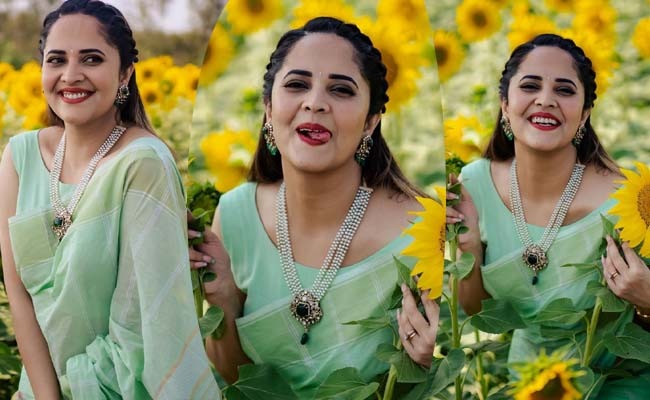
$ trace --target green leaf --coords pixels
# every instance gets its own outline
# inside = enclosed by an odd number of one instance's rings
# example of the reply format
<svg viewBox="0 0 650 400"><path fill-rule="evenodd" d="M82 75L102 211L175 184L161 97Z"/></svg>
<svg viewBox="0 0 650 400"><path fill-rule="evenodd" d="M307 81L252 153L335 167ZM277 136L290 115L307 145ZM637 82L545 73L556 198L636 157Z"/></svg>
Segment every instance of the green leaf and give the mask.
<svg viewBox="0 0 650 400"><path fill-rule="evenodd" d="M512 330L526 327L525 323L514 308L507 300L487 299L482 301L482 311L472 316L470 322L473 326L487 333L503 333Z"/></svg>
<svg viewBox="0 0 650 400"><path fill-rule="evenodd" d="M380 360L395 366L397 370L397 382L414 383L424 382L427 377L427 371L420 366L419 364L415 363L405 351L399 350L391 344L387 343L383 343L378 346L376 353L376 357Z"/></svg>
<svg viewBox="0 0 650 400"><path fill-rule="evenodd" d="M368 384L363 381L357 369L349 367L337 370L330 374L320 386L314 399L319 400L329 399L334 400L364 400L375 393L379 387L379 383L375 382Z"/></svg>
<svg viewBox="0 0 650 400"><path fill-rule="evenodd" d="M510 344L509 342L501 341L490 340L486 340L475 343L470 344L464 347L471 349L474 354L478 353L491 352L496 353L500 352L509 348Z"/></svg>
<svg viewBox="0 0 650 400"><path fill-rule="evenodd" d="M601 299L602 307L602 312L621 312L626 309L627 303L618 297L608 288L603 288L604 290L600 292L597 296Z"/></svg>
<svg viewBox="0 0 650 400"><path fill-rule="evenodd" d="M385 327L389 327L391 324L391 318L387 315L379 317L370 317L365 319L349 321L342 323L344 325L359 325L366 328L373 329L380 329Z"/></svg>
<svg viewBox="0 0 650 400"><path fill-rule="evenodd" d="M442 361L438 367L433 378L429 392L431 396L436 394L451 384L460 373L464 365L465 357L463 350L459 349L451 349L447 355Z"/></svg>
<svg viewBox="0 0 650 400"><path fill-rule="evenodd" d="M575 339L577 331L573 329L567 329L555 327L542 326L540 330L540 335L546 339L572 339L575 343Z"/></svg>
<svg viewBox="0 0 650 400"><path fill-rule="evenodd" d="M459 279L463 279L472 271L474 264L475 259L473 254L468 252L462 254L460 258L458 258L456 262L449 263L446 267L447 271L451 274L455 276Z"/></svg>
<svg viewBox="0 0 650 400"><path fill-rule="evenodd" d="M394 289L390 297L388 310L395 310L402 307L403 292L402 292L401 288L398 284Z"/></svg>
<svg viewBox="0 0 650 400"><path fill-rule="evenodd" d="M616 237L617 233L615 229L614 228L615 224L603 214L602 213L600 214L603 227L603 236L609 235L613 237Z"/></svg>
<svg viewBox="0 0 650 400"><path fill-rule="evenodd" d="M213 334L219 328L223 321L224 317L224 311L220 308L216 306L210 306L204 315L204 316L199 319L199 326L202 338L206 339L205 338Z"/></svg>
<svg viewBox="0 0 650 400"><path fill-rule="evenodd" d="M401 284L406 283L412 290L416 290L415 284L411 278L411 269L405 264L397 258L398 257L393 256L394 261L398 271L398 281L397 283L399 287Z"/></svg>
<svg viewBox="0 0 650 400"><path fill-rule="evenodd" d="M567 298L561 298L553 301L546 305L537 315L533 321L535 323L550 325L553 324L574 324L581 320L587 313L583 310L578 310L574 305L571 299Z"/></svg>
<svg viewBox="0 0 650 400"><path fill-rule="evenodd" d="M239 380L232 385L227 387L224 392L225 396L228 400L266 400L270 399L279 400L296 400L298 397L289 385L275 369L271 366L263 364L246 364L239 367Z"/></svg>
<svg viewBox="0 0 650 400"><path fill-rule="evenodd" d="M580 367L575 369L579 371L583 371L584 375L577 377L575 382L577 387L580 391L580 393L585 394L592 386L595 383L596 379L595 375L592 369L587 367Z"/></svg>
<svg viewBox="0 0 650 400"><path fill-rule="evenodd" d="M650 363L650 333L634 323L631 322L626 325L623 332L615 334L611 332L604 337L604 344L609 351L620 357L628 359L635 359L646 363Z"/></svg>
<svg viewBox="0 0 650 400"><path fill-rule="evenodd" d="M447 356L441 359L434 359L426 381L419 384L412 389L402 400L418 400L427 399L439 393L444 389L449 386L460 373L464 365L465 360L465 356L463 351L459 349L451 349Z"/></svg>
<svg viewBox="0 0 650 400"><path fill-rule="evenodd" d="M201 274L201 278L202 282L207 283L205 282L210 282L216 279L217 277L216 273L215 273L212 271L205 269L203 269Z"/></svg>

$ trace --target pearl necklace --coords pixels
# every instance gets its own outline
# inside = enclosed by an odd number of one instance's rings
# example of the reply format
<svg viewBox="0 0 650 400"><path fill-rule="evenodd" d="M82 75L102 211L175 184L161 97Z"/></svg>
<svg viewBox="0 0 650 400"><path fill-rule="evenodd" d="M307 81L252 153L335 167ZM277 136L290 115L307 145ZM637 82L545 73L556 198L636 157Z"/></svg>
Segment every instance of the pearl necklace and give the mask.
<svg viewBox="0 0 650 400"><path fill-rule="evenodd" d="M320 302L334 279L342 263L352 239L364 215L370 199L372 189L361 185L357 191L353 202L327 253L326 257L310 290L303 289L297 274L294 262L290 238L286 204L286 192L284 181L280 186L276 200L276 237L284 278L293 295L290 307L292 315L302 324L305 331L301 338L301 344L306 344L309 338L308 331L310 326L320 321L323 315Z"/></svg>
<svg viewBox="0 0 650 400"><path fill-rule="evenodd" d="M49 185L50 201L55 212L52 228L59 241L64 237L68 229L72 223L72 215L95 170L98 163L108 152L120 138L126 128L122 126L115 126L112 130L110 134L91 159L83 175L72 196L70 203L66 206L62 203L59 193L59 183L65 151L65 132L63 133L56 150L53 160L53 166L49 174Z"/></svg>
<svg viewBox="0 0 650 400"><path fill-rule="evenodd" d="M553 211L539 243L535 244L530 237L526 223L524 212L521 200L516 168L516 160L513 160L510 173L510 200L515 228L519 237L525 248L522 255L522 259L526 266L533 270L534 274L531 284L535 285L538 281L537 273L543 269L548 265L548 259L546 253L555 239L564 220L572 202L580 186L585 166L581 164L576 163L573 168L570 178L564 190Z"/></svg>

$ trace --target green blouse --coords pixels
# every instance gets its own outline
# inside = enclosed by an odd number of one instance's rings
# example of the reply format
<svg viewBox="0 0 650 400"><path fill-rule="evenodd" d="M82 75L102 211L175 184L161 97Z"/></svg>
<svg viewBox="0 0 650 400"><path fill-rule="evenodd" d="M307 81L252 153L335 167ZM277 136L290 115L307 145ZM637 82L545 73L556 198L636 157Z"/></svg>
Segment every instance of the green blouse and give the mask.
<svg viewBox="0 0 650 400"><path fill-rule="evenodd" d="M95 171L73 216L74 220L65 237L59 243L51 228L53 215L48 192L49 174L42 160L38 144L38 132L33 131L13 137L10 142L14 165L19 177L19 188L16 215L9 220L10 237L17 271L32 300L37 320L45 337L64 397L80 399L145 399L150 398L181 399L220 398L220 393L212 374L202 343L194 309L188 262L185 206L181 180L169 150L160 140L153 138L137 138ZM23 399L34 397L24 368L18 390ZM75 186L60 183L61 198L67 205Z"/></svg>

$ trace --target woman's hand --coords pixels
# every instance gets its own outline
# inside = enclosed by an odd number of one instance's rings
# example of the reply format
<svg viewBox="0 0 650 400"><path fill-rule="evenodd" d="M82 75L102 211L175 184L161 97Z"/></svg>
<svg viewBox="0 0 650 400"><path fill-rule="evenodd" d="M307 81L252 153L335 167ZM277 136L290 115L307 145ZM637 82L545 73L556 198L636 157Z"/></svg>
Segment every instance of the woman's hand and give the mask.
<svg viewBox="0 0 650 400"><path fill-rule="evenodd" d="M607 284L614 294L623 299L635 305L639 311L645 314L650 313L650 297L647 296L650 292L650 270L645 264L643 260L629 247L628 243L624 242L621 247L623 255L620 253L613 239L608 235L605 240L607 240L606 257L602 257L603 270Z"/></svg>
<svg viewBox="0 0 650 400"><path fill-rule="evenodd" d="M434 300L428 298L429 291L424 291L421 296L422 302L424 306L426 318L419 311L414 297L409 288L403 283L402 288L403 297L402 310L397 310L397 319L399 327L399 333L401 340L403 346L411 358L419 364L429 368L432 362L438 327L440 307Z"/></svg>
<svg viewBox="0 0 650 400"><path fill-rule="evenodd" d="M216 274L216 279L204 283L206 300L211 304L221 307L225 312L237 317L241 314L244 299L243 294L236 285L234 279L231 269L229 257L221 241L213 231L207 228L203 232L199 232L189 229L188 234L189 238L203 237L203 243L189 248L190 264L192 268L201 268L206 267Z"/></svg>

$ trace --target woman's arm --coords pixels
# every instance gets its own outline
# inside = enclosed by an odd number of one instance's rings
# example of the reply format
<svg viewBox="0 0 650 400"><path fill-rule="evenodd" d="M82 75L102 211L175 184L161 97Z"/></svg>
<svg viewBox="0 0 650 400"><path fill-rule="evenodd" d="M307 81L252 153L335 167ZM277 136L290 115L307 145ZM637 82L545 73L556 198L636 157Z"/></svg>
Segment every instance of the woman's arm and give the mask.
<svg viewBox="0 0 650 400"><path fill-rule="evenodd" d="M18 177L14 168L9 144L5 149L0 165L0 185L3 189L0 198L0 251L2 255L2 262L5 286L10 303L10 307L14 329L21 357L29 378L34 395L39 399L59 399L59 385L49 352L48 346L36 319L30 296L24 287L16 270L9 238L8 219L15 215L18 189Z"/></svg>
<svg viewBox="0 0 650 400"><path fill-rule="evenodd" d="M212 228L204 232L204 244L197 246L197 251L190 250L191 261L204 262L204 255L213 260L207 264L218 277L214 281L205 283L206 300L211 304L224 309L224 317L225 329L222 337L219 339L207 338L206 349L208 356L221 376L229 383L235 382L238 378L238 366L252 362L244 353L240 343L235 320L241 316L246 295L236 286L232 272L229 257L221 242L221 233L220 212L218 208L215 212Z"/></svg>
<svg viewBox="0 0 650 400"><path fill-rule="evenodd" d="M471 197L467 191L463 188L460 203L453 207L447 207L446 211L447 223L456 223L462 221L469 230L464 234L459 235L458 256L466 252L471 253L475 260L473 268L469 275L463 279L459 281L459 302L468 315L473 315L481 310L481 301L491 297L484 289L480 267L483 263L483 246L481 242L478 220L478 213ZM455 194L447 191L447 201L454 200L458 198ZM451 183L453 184L457 182L452 176Z"/></svg>

